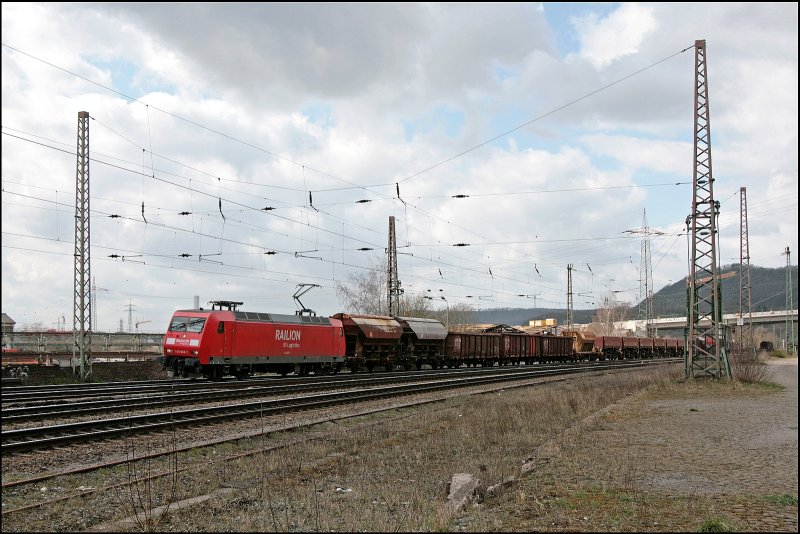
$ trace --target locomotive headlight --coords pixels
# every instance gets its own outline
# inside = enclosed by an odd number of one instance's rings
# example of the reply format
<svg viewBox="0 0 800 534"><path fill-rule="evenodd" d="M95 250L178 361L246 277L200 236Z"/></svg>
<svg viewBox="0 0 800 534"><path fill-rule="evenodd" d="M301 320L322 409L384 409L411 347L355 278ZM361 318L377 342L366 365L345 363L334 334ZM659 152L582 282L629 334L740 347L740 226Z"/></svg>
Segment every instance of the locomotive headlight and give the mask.
<svg viewBox="0 0 800 534"><path fill-rule="evenodd" d="M198 355L199 353L198 351L194 350L190 352L194 355Z"/></svg>
<svg viewBox="0 0 800 534"><path fill-rule="evenodd" d="M166 350L167 353L172 353L173 351L173 350L169 348L167 349Z"/></svg>

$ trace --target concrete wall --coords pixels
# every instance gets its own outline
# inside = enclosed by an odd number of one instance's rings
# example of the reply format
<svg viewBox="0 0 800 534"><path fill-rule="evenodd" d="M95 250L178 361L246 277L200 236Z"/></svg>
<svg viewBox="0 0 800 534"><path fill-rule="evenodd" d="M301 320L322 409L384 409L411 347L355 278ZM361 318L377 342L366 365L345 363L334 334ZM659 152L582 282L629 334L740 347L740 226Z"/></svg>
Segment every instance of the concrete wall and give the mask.
<svg viewBox="0 0 800 534"><path fill-rule="evenodd" d="M93 363L90 381L96 382L129 381L163 379L167 378L166 372L162 370L160 365L153 361L146 361L142 362L113 362L109 363L101 362ZM22 385L39 385L65 383L80 383L69 367L31 365L27 366L27 377L23 380ZM1 375L5 378L10 377L15 365L4 368Z"/></svg>

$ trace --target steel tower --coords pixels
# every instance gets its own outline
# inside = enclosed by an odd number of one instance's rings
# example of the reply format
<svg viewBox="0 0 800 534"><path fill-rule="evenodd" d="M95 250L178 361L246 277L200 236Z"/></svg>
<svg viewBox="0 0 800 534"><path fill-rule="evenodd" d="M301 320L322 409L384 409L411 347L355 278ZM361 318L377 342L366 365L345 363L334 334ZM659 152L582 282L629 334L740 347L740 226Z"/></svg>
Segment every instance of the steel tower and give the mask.
<svg viewBox="0 0 800 534"><path fill-rule="evenodd" d="M89 180L89 113L81 110L78 115L75 221L74 252L74 280L73 349L72 368L82 381L91 374L91 358L90 354L92 325L90 256L90 209Z"/></svg>
<svg viewBox="0 0 800 534"><path fill-rule="evenodd" d="M707 77L706 40L696 40L695 45L694 151L692 211L690 217L690 227L692 245L690 271L688 280L689 288L688 335L686 356L687 360L686 371L690 378L711 378L730 377L722 330L721 298L717 268L717 235L716 220L720 205L714 201L711 148L711 129Z"/></svg>
<svg viewBox="0 0 800 534"><path fill-rule="evenodd" d="M791 317L791 313L793 309L792 280L790 254L790 247L787 246L784 253L781 255L786 255L787 259L786 272L786 303L785 336L785 348L788 354L793 354L795 342L793 321Z"/></svg>
<svg viewBox="0 0 800 534"><path fill-rule="evenodd" d="M399 298L402 293L401 284L398 277L396 236L395 229L395 216L389 216L389 231L387 252L388 256L387 297L389 315L400 315L400 300Z"/></svg>
<svg viewBox="0 0 800 534"><path fill-rule="evenodd" d="M572 274L573 264L569 263L567 268L568 272L568 291L567 295L568 299L567 304L567 330L572 332L573 328L573 301L572 278Z"/></svg>
<svg viewBox="0 0 800 534"><path fill-rule="evenodd" d="M747 214L746 187L740 187L740 237L739 292L739 317L737 323L739 356L754 359L756 355L755 351L752 318L749 243L749 234Z"/></svg>
<svg viewBox="0 0 800 534"><path fill-rule="evenodd" d="M639 319L644 320L645 326L645 337L652 337L654 313L653 308L653 278L651 257L650 236L651 232L648 226L646 210L643 210L643 222L641 231L642 235L640 261L640 279L639 296L640 300L639 313Z"/></svg>

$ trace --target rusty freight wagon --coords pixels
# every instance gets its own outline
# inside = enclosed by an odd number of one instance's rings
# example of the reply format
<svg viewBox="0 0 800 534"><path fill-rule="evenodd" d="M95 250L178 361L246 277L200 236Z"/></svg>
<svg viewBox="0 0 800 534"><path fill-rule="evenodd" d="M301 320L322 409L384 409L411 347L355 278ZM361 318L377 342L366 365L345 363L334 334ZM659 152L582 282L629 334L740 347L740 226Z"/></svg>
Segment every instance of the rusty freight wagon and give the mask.
<svg viewBox="0 0 800 534"><path fill-rule="evenodd" d="M572 337L540 334L530 336L531 352L532 356L531 360L538 362L553 362L570 361L576 359L576 354L574 350L573 340Z"/></svg>
<svg viewBox="0 0 800 534"><path fill-rule="evenodd" d="M464 363L469 367L480 365L491 365L500 358L502 338L500 333L480 333L454 332L450 331L446 339L445 352L447 364L452 367L457 367Z"/></svg>
<svg viewBox="0 0 800 534"><path fill-rule="evenodd" d="M403 327L395 318L388 316L339 313L331 317L341 321L344 329L347 360L347 366L352 372L356 372L362 366L366 366L370 372L377 366L382 366L388 371L393 370L394 366L402 363L400 359L401 351L401 337L403 333Z"/></svg>
<svg viewBox="0 0 800 534"><path fill-rule="evenodd" d="M424 318L396 317L396 319L403 327L401 342L401 349L400 362L406 370L415 367L420 370L423 364L429 364L434 370L444 366L445 360L445 340L448 333L446 327L437 320Z"/></svg>

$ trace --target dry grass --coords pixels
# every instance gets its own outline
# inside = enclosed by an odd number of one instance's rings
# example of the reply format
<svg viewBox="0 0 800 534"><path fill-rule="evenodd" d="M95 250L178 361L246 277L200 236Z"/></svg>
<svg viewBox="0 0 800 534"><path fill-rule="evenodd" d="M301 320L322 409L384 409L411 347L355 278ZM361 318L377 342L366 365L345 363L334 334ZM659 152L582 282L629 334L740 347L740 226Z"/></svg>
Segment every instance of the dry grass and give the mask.
<svg viewBox="0 0 800 534"><path fill-rule="evenodd" d="M567 383L491 393L342 421L299 432L262 433L259 437L179 455L181 468L192 467L177 474L177 491L172 497L169 476L151 488L139 488L146 495L136 509L148 521L123 527L138 530L157 528L164 531L445 531L460 528L461 514L451 512L446 505L446 486L454 473L469 472L482 479L484 488L519 472L520 466L536 449L562 431L610 404L645 387L663 383L680 376L681 368L675 367L611 373L572 379ZM71 531L133 515L112 495L98 494L34 512L4 517L3 531ZM164 516L147 515L146 496L149 490L154 505L210 493L225 487L237 488L232 493L214 496L202 503L182 508L174 507ZM65 480L64 484L101 486L127 481L130 471L123 466L108 473L83 475ZM523 503L539 503L558 517L567 517L570 500L522 493L516 497ZM253 449L288 443L292 445L231 461L220 462L216 459ZM626 465L635 466L635 458L629 457ZM627 470L630 477L638 476L634 468Z"/></svg>
<svg viewBox="0 0 800 534"><path fill-rule="evenodd" d="M755 384L764 383L770 380L771 376L767 365L755 351L742 350L731 352L729 360L732 374L734 379L740 382L750 384Z"/></svg>
<svg viewBox="0 0 800 534"><path fill-rule="evenodd" d="M199 508L174 511L162 529L202 531L434 531L451 530L454 514L446 508L446 486L455 472L470 472L481 478L484 488L519 472L520 464L541 444L597 410L648 385L669 378L663 373L651 370L581 378L562 385L488 394L410 410L397 411L394 419L379 425L364 420L335 425L325 433L324 439L302 442L287 450L263 453L258 459L249 458L217 468L214 474L219 481L239 480L246 488L234 495L212 499ZM263 446L287 436L262 436Z"/></svg>

